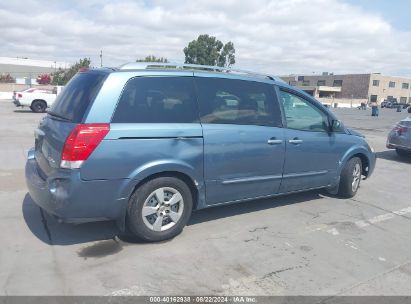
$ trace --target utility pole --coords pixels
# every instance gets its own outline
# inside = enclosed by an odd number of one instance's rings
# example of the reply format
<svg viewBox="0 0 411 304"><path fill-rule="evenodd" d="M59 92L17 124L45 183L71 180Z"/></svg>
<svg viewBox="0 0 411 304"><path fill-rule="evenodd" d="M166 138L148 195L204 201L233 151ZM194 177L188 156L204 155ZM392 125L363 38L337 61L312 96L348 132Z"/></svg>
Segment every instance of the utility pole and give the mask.
<svg viewBox="0 0 411 304"><path fill-rule="evenodd" d="M103 54L101 49L100 54L100 65L102 68L103 64Z"/></svg>

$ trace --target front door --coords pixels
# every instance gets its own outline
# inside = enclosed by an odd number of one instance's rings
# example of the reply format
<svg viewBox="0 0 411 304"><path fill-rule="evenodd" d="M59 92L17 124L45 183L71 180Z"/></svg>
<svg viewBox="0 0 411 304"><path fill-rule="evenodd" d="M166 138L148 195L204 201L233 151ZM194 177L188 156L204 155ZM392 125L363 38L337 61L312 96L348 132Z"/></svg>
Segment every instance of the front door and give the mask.
<svg viewBox="0 0 411 304"><path fill-rule="evenodd" d="M292 91L280 90L280 95L284 110L287 126L285 130L286 152L283 177L280 192L284 193L327 186L331 183L336 174L339 158L341 154L341 146L336 138L338 134L329 132L329 121L327 113L317 105L297 93L293 93Z"/></svg>
<svg viewBox="0 0 411 304"><path fill-rule="evenodd" d="M199 99L201 121L203 129L204 145L204 173L206 188L206 200L208 205L272 195L278 193L282 177L285 150L284 133L281 123L281 112L275 97L273 86L269 83L222 78L214 77L195 77ZM203 76L200 72L195 76Z"/></svg>

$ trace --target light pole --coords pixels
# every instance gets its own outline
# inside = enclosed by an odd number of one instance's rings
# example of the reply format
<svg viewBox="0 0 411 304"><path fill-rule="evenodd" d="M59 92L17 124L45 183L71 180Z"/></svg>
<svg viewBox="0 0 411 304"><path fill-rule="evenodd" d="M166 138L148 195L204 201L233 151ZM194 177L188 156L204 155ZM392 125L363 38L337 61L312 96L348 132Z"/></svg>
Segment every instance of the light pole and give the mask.
<svg viewBox="0 0 411 304"><path fill-rule="evenodd" d="M102 68L103 64L103 54L101 49L100 54L100 65Z"/></svg>

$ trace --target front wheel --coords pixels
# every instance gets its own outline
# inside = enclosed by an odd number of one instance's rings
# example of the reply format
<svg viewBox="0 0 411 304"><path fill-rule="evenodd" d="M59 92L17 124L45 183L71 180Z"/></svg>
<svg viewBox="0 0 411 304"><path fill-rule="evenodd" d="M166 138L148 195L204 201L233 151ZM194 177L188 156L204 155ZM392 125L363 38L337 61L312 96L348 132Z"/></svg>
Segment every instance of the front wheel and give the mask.
<svg viewBox="0 0 411 304"><path fill-rule="evenodd" d="M361 178L362 174L362 164L361 159L357 157L352 157L346 164L341 173L340 180L338 195L341 197L348 198L354 197L357 192L360 185Z"/></svg>
<svg viewBox="0 0 411 304"><path fill-rule="evenodd" d="M192 195L190 189L184 181L174 177L159 177L145 183L135 190L130 199L127 215L127 220L128 226L132 233L143 240L153 242L169 239L181 233L190 218L193 202Z"/></svg>

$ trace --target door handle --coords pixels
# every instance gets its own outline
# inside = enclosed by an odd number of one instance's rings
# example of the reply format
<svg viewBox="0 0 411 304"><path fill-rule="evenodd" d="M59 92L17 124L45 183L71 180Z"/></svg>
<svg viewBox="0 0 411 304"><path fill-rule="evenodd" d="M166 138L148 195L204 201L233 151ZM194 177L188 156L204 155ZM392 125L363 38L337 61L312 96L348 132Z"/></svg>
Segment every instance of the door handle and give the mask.
<svg viewBox="0 0 411 304"><path fill-rule="evenodd" d="M283 143L283 140L279 139L276 139L275 137L271 138L266 142L270 145L281 144Z"/></svg>
<svg viewBox="0 0 411 304"><path fill-rule="evenodd" d="M288 142L291 144L297 144L295 145L300 144L304 141L303 140L296 138L293 139L290 139Z"/></svg>

